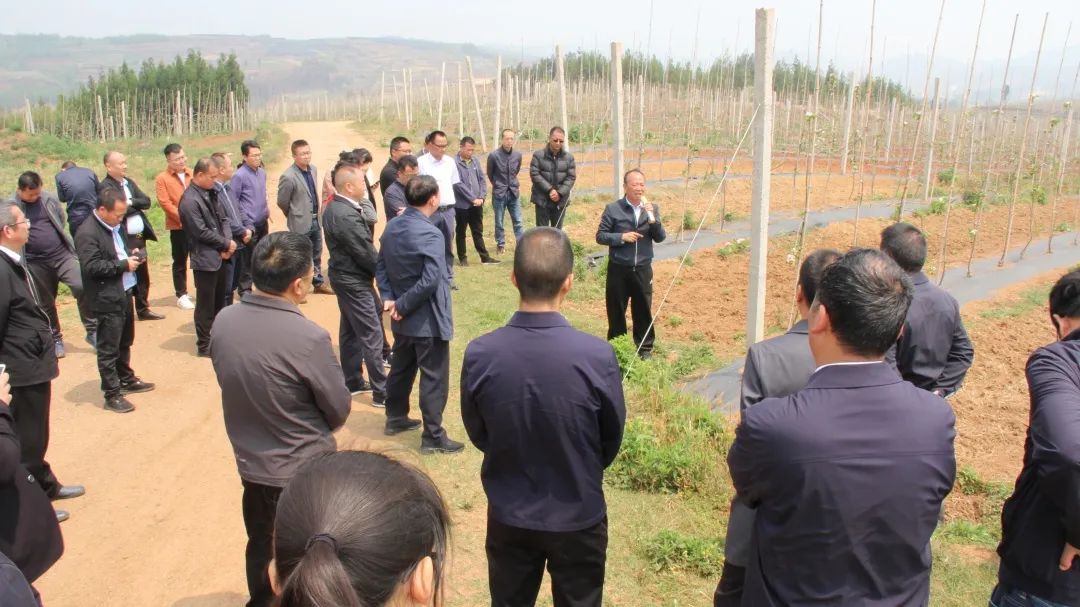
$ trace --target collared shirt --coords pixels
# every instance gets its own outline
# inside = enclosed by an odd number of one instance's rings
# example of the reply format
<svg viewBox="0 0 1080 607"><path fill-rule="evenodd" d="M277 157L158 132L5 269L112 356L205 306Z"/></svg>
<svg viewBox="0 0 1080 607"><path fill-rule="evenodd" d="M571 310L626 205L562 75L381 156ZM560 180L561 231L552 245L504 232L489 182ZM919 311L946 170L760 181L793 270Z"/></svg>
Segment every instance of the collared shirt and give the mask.
<svg viewBox="0 0 1080 607"><path fill-rule="evenodd" d="M4 246L0 245L0 252L4 253L14 261L21 264L21 259L22 259L20 254Z"/></svg>
<svg viewBox="0 0 1080 607"><path fill-rule="evenodd" d="M815 369L814 374L826 368L837 366L857 366L862 365L883 364L884 361L880 360L875 360L873 361L856 361L842 362L830 363L819 366Z"/></svg>
<svg viewBox="0 0 1080 607"><path fill-rule="evenodd" d="M621 373L612 347L603 340L574 329L558 312L527 313L518 311L505 326L471 341L466 350L461 371L461 414L470 439L485 454L480 476L489 502L490 516L502 524L528 529L558 532L582 530L600 522L606 514L602 472L614 459L622 442L625 412Z"/></svg>
<svg viewBox="0 0 1080 607"><path fill-rule="evenodd" d="M521 168L522 156L520 152L512 148L508 151L501 146L489 154L487 161L487 175L492 185L492 197L502 199L511 198L516 200L519 196L520 188L518 174Z"/></svg>
<svg viewBox="0 0 1080 607"><path fill-rule="evenodd" d="M137 235L142 233L145 228L145 224L140 213L132 213L125 218L126 233L129 235ZM130 188L128 179L126 177L121 179L121 184L127 203L130 205L132 201L132 193Z"/></svg>
<svg viewBox="0 0 1080 607"><path fill-rule="evenodd" d="M188 185L190 174L190 168L179 172L173 171L171 168L167 168L155 177L155 191L158 202L166 216L166 228L170 230L178 230L182 229L180 218L178 213L179 203Z"/></svg>
<svg viewBox="0 0 1080 607"><path fill-rule="evenodd" d="M439 185L440 207L454 206L455 202L454 185L460 183L461 179L455 158L445 153L440 161L436 161L430 153L418 158L419 174L433 176Z"/></svg>
<svg viewBox="0 0 1080 607"><path fill-rule="evenodd" d="M268 200L267 196L266 171L261 167L257 170L251 169L245 162L236 171L231 181L231 185L233 197L247 222L251 224L257 224L267 221L269 214Z"/></svg>
<svg viewBox="0 0 1080 607"><path fill-rule="evenodd" d="M314 177L312 175L310 168L306 169L300 169L298 165L297 167L307 186L312 203L312 213L318 213L318 199Z"/></svg>
<svg viewBox="0 0 1080 607"><path fill-rule="evenodd" d="M121 232L121 223L114 227L107 224L94 211L93 216L100 224L108 229L112 235L114 245L117 255L117 260L125 260L129 258L125 242ZM133 272L128 271L123 273L122 280L123 289L128 290L132 288L136 285L136 278Z"/></svg>

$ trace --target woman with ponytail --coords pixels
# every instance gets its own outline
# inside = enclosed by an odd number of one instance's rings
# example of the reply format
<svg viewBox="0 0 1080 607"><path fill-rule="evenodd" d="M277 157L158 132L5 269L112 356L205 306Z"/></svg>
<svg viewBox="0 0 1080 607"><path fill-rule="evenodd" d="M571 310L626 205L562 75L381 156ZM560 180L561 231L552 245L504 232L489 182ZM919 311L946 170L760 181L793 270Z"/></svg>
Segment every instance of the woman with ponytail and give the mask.
<svg viewBox="0 0 1080 607"><path fill-rule="evenodd" d="M386 456L370 452L342 451L319 457L302 466L286 486L278 502L271 578L277 595L277 607L395 607L439 605L446 559L449 518L442 496L429 477L422 472Z"/></svg>

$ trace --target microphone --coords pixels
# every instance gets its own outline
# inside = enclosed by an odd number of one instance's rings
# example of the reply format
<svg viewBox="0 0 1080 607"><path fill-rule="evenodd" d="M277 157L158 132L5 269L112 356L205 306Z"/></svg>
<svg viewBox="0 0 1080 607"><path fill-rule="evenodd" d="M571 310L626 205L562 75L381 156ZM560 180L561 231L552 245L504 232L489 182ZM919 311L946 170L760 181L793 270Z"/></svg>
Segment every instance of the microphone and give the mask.
<svg viewBox="0 0 1080 607"><path fill-rule="evenodd" d="M655 223L655 217L652 211L647 209L646 211L650 223ZM645 204L647 202L645 198L643 196L642 200L642 204Z"/></svg>

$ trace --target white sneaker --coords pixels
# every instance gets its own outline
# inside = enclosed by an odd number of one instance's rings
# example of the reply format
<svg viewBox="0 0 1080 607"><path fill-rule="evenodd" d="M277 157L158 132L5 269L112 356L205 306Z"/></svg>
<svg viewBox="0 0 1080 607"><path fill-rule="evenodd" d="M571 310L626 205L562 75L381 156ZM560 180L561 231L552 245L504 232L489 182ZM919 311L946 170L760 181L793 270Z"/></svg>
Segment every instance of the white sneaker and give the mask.
<svg viewBox="0 0 1080 607"><path fill-rule="evenodd" d="M186 294L178 298L177 302L177 306L182 309L187 310L193 310L195 307L195 305L187 294Z"/></svg>

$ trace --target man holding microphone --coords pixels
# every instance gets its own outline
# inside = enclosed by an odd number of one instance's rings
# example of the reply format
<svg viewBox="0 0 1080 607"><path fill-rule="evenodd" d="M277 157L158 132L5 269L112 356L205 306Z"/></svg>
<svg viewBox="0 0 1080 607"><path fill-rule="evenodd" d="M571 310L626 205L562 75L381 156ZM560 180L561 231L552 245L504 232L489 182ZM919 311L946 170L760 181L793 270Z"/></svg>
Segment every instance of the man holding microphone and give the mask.
<svg viewBox="0 0 1080 607"><path fill-rule="evenodd" d="M653 272L651 264L653 257L653 243L665 241L666 233L659 219L659 207L648 202L644 196L646 189L645 177L642 171L635 168L624 174L624 198L607 205L602 215L596 238L596 243L609 246L609 261L606 284L606 306L608 321L608 340L626 333L626 309L629 302L633 324L633 338L640 357L645 360L651 356L655 335L652 325L651 307Z"/></svg>

